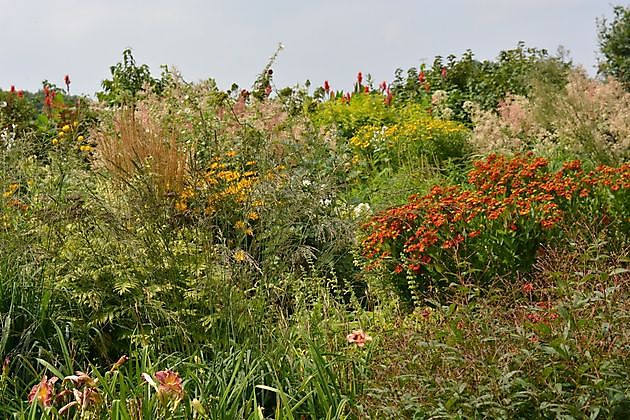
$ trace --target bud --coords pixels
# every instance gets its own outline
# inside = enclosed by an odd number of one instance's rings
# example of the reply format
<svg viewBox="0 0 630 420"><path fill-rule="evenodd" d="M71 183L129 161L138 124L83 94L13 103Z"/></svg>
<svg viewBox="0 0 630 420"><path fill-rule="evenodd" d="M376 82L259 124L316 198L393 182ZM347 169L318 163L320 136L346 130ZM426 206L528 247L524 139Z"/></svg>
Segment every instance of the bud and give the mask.
<svg viewBox="0 0 630 420"><path fill-rule="evenodd" d="M114 371L117 370L125 363L129 360L129 357L126 355L122 355L118 360L112 367L110 371ZM77 141L83 141L84 137L82 136L78 136Z"/></svg>
<svg viewBox="0 0 630 420"><path fill-rule="evenodd" d="M6 377L7 375L8 377L9 369L10 360L8 356L7 357L6 356L2 365L2 376Z"/></svg>

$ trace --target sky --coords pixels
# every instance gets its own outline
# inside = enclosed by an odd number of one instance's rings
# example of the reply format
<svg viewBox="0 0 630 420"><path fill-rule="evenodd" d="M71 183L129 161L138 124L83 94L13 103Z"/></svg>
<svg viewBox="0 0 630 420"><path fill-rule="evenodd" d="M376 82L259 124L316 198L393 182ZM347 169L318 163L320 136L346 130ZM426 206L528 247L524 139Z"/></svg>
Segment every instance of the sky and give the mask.
<svg viewBox="0 0 630 420"><path fill-rule="evenodd" d="M7 90L12 84L18 89L37 91L45 79L63 87L64 74L71 76L71 93L92 95L101 89L100 82L110 76L109 68L121 60L124 48L131 48L137 64L148 64L155 75L159 75L161 65L175 66L186 80L193 82L213 78L223 90L235 83L249 89L281 41L284 46L273 67L275 86L279 88L303 83L308 79L317 87L328 79L333 89L349 89L359 71L371 74L377 83L383 80L391 81L397 68L407 69L425 63L430 64L435 56L459 55L470 48L478 59L494 59L501 50L513 48L522 40L529 47L544 48L554 54L560 45L568 51L571 59L594 76L598 50L596 18L613 16L613 5L628 5L628 1L588 0L316 0L225 0L0 0L0 89Z"/></svg>

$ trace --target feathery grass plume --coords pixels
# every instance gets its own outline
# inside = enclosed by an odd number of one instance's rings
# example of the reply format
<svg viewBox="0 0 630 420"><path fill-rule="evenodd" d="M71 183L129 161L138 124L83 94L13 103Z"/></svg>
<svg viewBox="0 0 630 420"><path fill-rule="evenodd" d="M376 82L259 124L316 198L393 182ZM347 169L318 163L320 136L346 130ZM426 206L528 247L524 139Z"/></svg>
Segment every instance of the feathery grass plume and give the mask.
<svg viewBox="0 0 630 420"><path fill-rule="evenodd" d="M185 177L189 166L189 159L187 154L179 145L174 131L161 125L159 120L149 112L150 111L140 103L135 111L127 108L120 110L113 120L113 130L102 127L98 129L92 134L97 144L97 165L103 166L121 180L127 181L135 175L149 175L152 180L155 194L161 196L170 192L178 192L183 189Z"/></svg>

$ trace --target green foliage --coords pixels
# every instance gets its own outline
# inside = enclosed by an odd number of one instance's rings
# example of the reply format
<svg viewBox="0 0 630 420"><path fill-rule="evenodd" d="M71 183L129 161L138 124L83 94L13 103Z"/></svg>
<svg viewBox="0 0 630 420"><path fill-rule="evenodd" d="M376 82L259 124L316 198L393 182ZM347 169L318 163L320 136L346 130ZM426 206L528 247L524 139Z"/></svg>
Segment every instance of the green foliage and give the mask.
<svg viewBox="0 0 630 420"><path fill-rule="evenodd" d="M352 96L350 100L342 98L337 98L321 103L312 118L316 127L325 127L334 126L342 137L348 139L354 136L361 127L368 125L376 125L378 126L387 125L395 120L395 111L384 103L382 95L376 94L369 94L359 93Z"/></svg>
<svg viewBox="0 0 630 420"><path fill-rule="evenodd" d="M614 77L624 84L627 90L630 90L630 7L618 5L614 7L614 19L610 23L603 17L598 23L598 35L600 51L603 56L599 64L599 73L603 75Z"/></svg>
<svg viewBox="0 0 630 420"><path fill-rule="evenodd" d="M576 248L566 253L549 252L539 270L539 281L532 284L518 282L506 285L507 289L480 290L473 286L453 286L454 296L448 304L423 307L383 332L381 347L374 357L374 375L366 389L365 398L376 402L368 413L373 417L408 418L458 417L474 418L624 418L628 411L630 389L625 379L630 372L626 356L628 304L627 295L627 272L615 274L608 270L616 265L614 257L604 263L603 254L610 254L599 246L591 246L590 250ZM570 275L565 269L570 266L578 270Z"/></svg>
<svg viewBox="0 0 630 420"><path fill-rule="evenodd" d="M549 55L547 51L534 48L526 48L524 43L519 43L515 49L501 51L496 60L479 61L474 58L473 52L469 50L459 59L452 55L444 62L443 57L436 57L431 67L427 68L423 65L418 69L410 68L405 76L400 68L396 72L396 77L392 85L392 91L396 100L419 102L425 104L431 103L432 94L440 90L445 91L448 96L447 106L452 110L454 119L468 123L470 121L463 104L468 101L480 104L485 109L494 109L509 94L528 96L535 84L545 84L550 89L560 89L566 81L566 73L570 66L563 56L554 57Z"/></svg>
<svg viewBox="0 0 630 420"><path fill-rule="evenodd" d="M37 112L33 101L28 97L31 95L26 95L22 92L19 96L17 92L5 91L0 91L0 129L10 129L22 133L33 128L34 122L37 116Z"/></svg>
<svg viewBox="0 0 630 420"><path fill-rule="evenodd" d="M103 91L97 92L96 97L101 101L111 106L116 105L133 105L143 92L149 89L159 94L168 84L169 76L165 69L162 74L161 78L154 78L151 74L149 66L145 64L138 66L132 54L131 49L124 49L122 62L110 67L111 79L103 80L102 85Z"/></svg>

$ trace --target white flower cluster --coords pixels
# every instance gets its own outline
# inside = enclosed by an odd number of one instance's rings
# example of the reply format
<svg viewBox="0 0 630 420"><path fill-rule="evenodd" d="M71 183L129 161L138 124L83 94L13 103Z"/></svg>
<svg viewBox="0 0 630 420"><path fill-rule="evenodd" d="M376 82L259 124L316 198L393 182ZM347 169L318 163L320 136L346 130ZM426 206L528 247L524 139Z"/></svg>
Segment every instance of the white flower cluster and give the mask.
<svg viewBox="0 0 630 420"><path fill-rule="evenodd" d="M13 146L15 142L16 133L15 132L16 124L15 126L13 123L11 131L7 128L3 129L0 133L0 143L6 150L10 150Z"/></svg>
<svg viewBox="0 0 630 420"><path fill-rule="evenodd" d="M370 205L367 203L361 203L354 207L353 212L355 218L358 218L370 215L372 213Z"/></svg>

